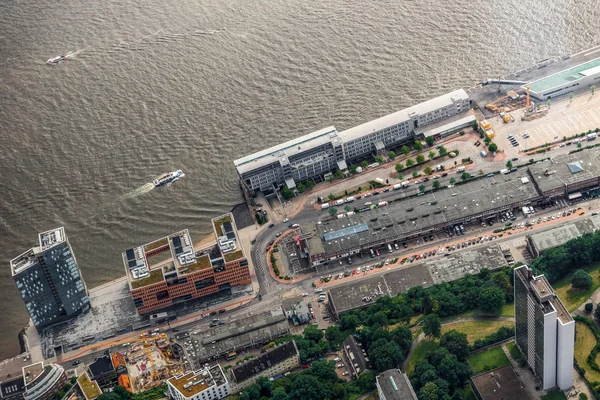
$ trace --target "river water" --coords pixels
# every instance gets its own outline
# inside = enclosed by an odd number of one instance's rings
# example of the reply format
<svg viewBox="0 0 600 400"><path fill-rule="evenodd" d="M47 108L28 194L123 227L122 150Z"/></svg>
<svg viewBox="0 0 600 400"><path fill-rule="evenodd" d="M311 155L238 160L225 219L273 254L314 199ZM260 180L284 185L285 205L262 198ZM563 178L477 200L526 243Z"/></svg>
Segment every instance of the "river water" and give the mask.
<svg viewBox="0 0 600 400"><path fill-rule="evenodd" d="M124 274L120 254L125 249L188 227L196 240L210 231L209 219L242 201L231 160L246 154L329 125L344 129L460 87L469 87L485 78L505 75L549 57L574 53L597 43L598 2L591 0L553 2L541 1L404 0L363 2L335 0L178 0L88 0L22 0L0 2L0 285L0 358L18 354L17 335L29 318L10 275L9 260L34 245L39 231L64 225L89 288ZM145 185L158 175L181 168L187 176L167 188L147 191ZM44 61L69 51L75 52L74 59L48 67Z"/></svg>

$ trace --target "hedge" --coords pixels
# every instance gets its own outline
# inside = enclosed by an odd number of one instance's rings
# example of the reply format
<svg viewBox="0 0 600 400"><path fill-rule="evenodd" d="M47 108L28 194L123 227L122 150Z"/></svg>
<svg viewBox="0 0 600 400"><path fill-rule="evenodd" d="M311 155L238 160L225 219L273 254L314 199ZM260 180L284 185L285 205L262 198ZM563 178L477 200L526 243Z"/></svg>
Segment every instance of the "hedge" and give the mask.
<svg viewBox="0 0 600 400"><path fill-rule="evenodd" d="M496 332L491 334L487 336L483 339L476 340L474 344L469 346L470 351L474 351L490 345L491 345L509 338L515 335L514 327L508 327L500 327Z"/></svg>

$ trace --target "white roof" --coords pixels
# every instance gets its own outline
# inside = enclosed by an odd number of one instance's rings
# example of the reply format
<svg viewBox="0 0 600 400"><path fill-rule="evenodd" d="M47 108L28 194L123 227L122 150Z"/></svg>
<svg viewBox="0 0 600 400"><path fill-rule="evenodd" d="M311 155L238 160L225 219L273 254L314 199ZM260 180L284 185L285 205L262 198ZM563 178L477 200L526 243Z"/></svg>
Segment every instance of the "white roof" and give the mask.
<svg viewBox="0 0 600 400"><path fill-rule="evenodd" d="M432 111L446 107L453 104L453 99L458 100L468 100L469 98L464 89L459 89L454 91L399 111L346 130L339 133L343 141L346 142L362 137L366 135L398 124L402 122L410 120L410 114L415 113L418 115L422 115Z"/></svg>
<svg viewBox="0 0 600 400"><path fill-rule="evenodd" d="M476 121L476 118L471 110L468 111L450 119L445 119L444 122L436 124L432 126L428 126L415 130L416 134L422 133L425 137L432 136L449 131L456 128L462 127Z"/></svg>

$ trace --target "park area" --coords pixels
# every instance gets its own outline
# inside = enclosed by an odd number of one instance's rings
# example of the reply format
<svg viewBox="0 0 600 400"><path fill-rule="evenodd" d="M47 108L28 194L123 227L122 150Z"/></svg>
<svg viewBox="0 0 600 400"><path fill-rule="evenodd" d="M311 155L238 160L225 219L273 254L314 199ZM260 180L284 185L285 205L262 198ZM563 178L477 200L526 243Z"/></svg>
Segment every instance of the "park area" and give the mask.
<svg viewBox="0 0 600 400"><path fill-rule="evenodd" d="M514 325L513 321L476 320L474 321L461 321L447 324L442 326L442 334L443 334L451 330L455 330L466 334L468 342L472 345L474 344L476 340L483 339L487 336L497 331L501 327L510 327Z"/></svg>
<svg viewBox="0 0 600 400"><path fill-rule="evenodd" d="M585 376L588 381L593 382L600 382L600 373L592 368L587 361L588 356L597 343L596 339L591 329L582 322L578 321L576 323L575 358L580 366L586 371ZM599 361L597 356L596 362Z"/></svg>
<svg viewBox="0 0 600 400"><path fill-rule="evenodd" d="M468 360L473 370L474 374L502 367L510 363L501 346L497 346L478 353L470 356Z"/></svg>
<svg viewBox="0 0 600 400"><path fill-rule="evenodd" d="M583 269L591 276L593 282L590 289L577 289L572 287L570 282L574 272L570 273L565 277L557 282L553 286L555 291L569 312L572 312L582 305L592 294L596 290L600 287L600 267L599 263Z"/></svg>

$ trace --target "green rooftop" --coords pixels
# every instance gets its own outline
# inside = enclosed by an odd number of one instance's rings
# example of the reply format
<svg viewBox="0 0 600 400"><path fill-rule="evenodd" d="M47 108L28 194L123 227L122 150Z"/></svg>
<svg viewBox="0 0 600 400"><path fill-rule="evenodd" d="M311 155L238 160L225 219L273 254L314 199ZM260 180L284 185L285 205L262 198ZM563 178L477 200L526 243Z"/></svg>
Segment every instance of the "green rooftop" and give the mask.
<svg viewBox="0 0 600 400"><path fill-rule="evenodd" d="M195 262L192 264L187 265L180 267L179 272L185 274L191 273L194 272L208 268L212 267L211 266L210 260L208 255L202 255L204 256L197 257Z"/></svg>
<svg viewBox="0 0 600 400"><path fill-rule="evenodd" d="M98 385L96 381L91 381L87 373L84 373L77 378L77 381L86 399L91 400L95 399L100 396L102 392Z"/></svg>
<svg viewBox="0 0 600 400"><path fill-rule="evenodd" d="M532 92L540 93L553 88L570 82L574 82L584 77L583 72L590 69L595 68L600 66L600 58L598 58L588 62L572 67L568 69L533 82L529 85Z"/></svg>
<svg viewBox="0 0 600 400"><path fill-rule="evenodd" d="M158 268L160 269L151 270L149 276L145 278L135 280L131 280L131 285L133 289L134 289L152 284L160 282L164 280L162 268Z"/></svg>
<svg viewBox="0 0 600 400"><path fill-rule="evenodd" d="M224 258L225 262L230 262L238 259L243 257L243 252L240 250L238 250L232 253L226 253L224 254Z"/></svg>
<svg viewBox="0 0 600 400"><path fill-rule="evenodd" d="M213 219L213 225L215 229L218 238L219 237L223 235L223 233L221 227L223 223L228 222L232 222L232 220L230 214L226 214L222 217L217 219Z"/></svg>

